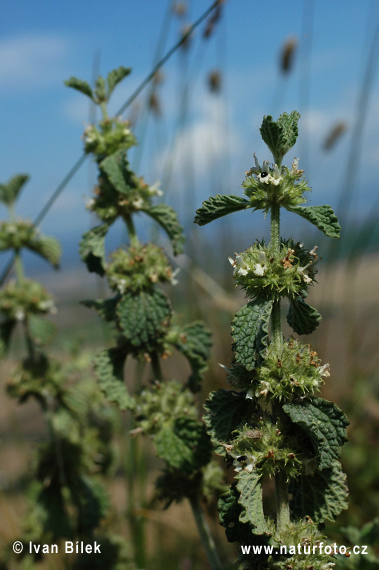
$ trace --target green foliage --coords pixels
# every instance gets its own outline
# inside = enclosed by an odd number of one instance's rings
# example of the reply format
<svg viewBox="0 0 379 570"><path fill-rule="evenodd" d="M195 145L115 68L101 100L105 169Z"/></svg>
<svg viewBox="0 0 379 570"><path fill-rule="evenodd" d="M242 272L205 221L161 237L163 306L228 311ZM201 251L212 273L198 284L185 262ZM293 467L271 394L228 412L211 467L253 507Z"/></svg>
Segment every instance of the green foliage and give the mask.
<svg viewBox="0 0 379 570"><path fill-rule="evenodd" d="M246 399L245 394L232 391L228 391L222 389L211 393L204 405L205 411L204 420L208 430L208 433L215 447L215 452L220 455L227 457L227 447L235 429L249 420L254 409L250 400Z"/></svg>
<svg viewBox="0 0 379 570"><path fill-rule="evenodd" d="M171 207L165 204L160 204L146 208L143 208L143 211L155 220L164 230L171 241L175 255L183 253L184 236L182 227L179 223L176 211Z"/></svg>
<svg viewBox="0 0 379 570"><path fill-rule="evenodd" d="M244 210L251 207L250 202L241 197L233 195L216 195L215 197L211 197L207 200L203 202L202 207L198 209L194 220L198 225L202 226L207 224L214 220L236 211Z"/></svg>
<svg viewBox="0 0 379 570"><path fill-rule="evenodd" d="M253 529L254 534L268 534L269 532L266 522L263 510L261 475L257 470L249 474L247 471L242 471L236 476L237 482L237 489L240 493L239 502L243 510L239 516L240 523L249 523Z"/></svg>
<svg viewBox="0 0 379 570"><path fill-rule="evenodd" d="M55 325L52 322L33 314L30 314L27 319L27 329L30 337L34 343L41 345L45 345L49 343L55 335L56 329Z"/></svg>
<svg viewBox="0 0 379 570"><path fill-rule="evenodd" d="M61 247L59 243L55 238L41 235L38 229L30 222L23 220L15 220L17 221L2 222L0 225L0 251L4 251L10 249L18 251L24 247L36 253L51 263L56 269L59 265L61 253Z"/></svg>
<svg viewBox="0 0 379 570"><path fill-rule="evenodd" d="M131 73L131 68L126 68L122 66L110 71L107 75L108 101L114 89L125 77Z"/></svg>
<svg viewBox="0 0 379 570"><path fill-rule="evenodd" d="M0 184L0 202L4 204L9 207L11 207L17 199L22 189L26 183L29 179L29 176L25 174L20 174L13 177L5 184Z"/></svg>
<svg viewBox="0 0 379 570"><path fill-rule="evenodd" d="M125 351L115 348L102 351L95 356L94 362L94 366L99 382L100 388L110 402L117 403L121 410L134 408L134 401L128 394L124 380L123 368L126 356Z"/></svg>
<svg viewBox="0 0 379 570"><path fill-rule="evenodd" d="M253 527L248 523L242 523L240 518L243 508L239 503L240 494L235 483L229 488L229 490L221 496L218 502L218 507L220 523L226 530L226 537L229 542L237 542L241 544L251 544ZM256 543L255 538L254 541Z"/></svg>
<svg viewBox="0 0 379 570"><path fill-rule="evenodd" d="M89 272L94 272L102 276L105 272L105 237L110 225L106 224L99 225L93 228L84 234L81 242L80 243L80 255L82 259L86 264Z"/></svg>
<svg viewBox="0 0 379 570"><path fill-rule="evenodd" d="M310 334L315 330L321 321L321 316L316 309L308 305L300 296L291 298L289 310L287 316L287 322L296 333L300 335L303 334Z"/></svg>
<svg viewBox="0 0 379 570"><path fill-rule="evenodd" d="M272 308L272 300L256 300L256 303L249 303L242 308L236 315L232 323L232 327L233 349L235 353L236 362L242 364L248 371L253 370L262 354L268 343L268 325Z"/></svg>
<svg viewBox="0 0 379 570"><path fill-rule="evenodd" d="M346 475L342 472L341 464L337 461L331 461L328 468L316 471L312 476L303 475L295 482L293 482L293 498L291 506L293 511L294 516L302 518L307 515L316 523L322 523L327 520L334 521L341 511L348 507L348 490L346 482Z"/></svg>
<svg viewBox="0 0 379 570"><path fill-rule="evenodd" d="M307 434L311 440L318 458L319 458L319 470L331 468L335 461L339 459L340 453L340 448L347 440L346 427L349 423L344 413L333 403L321 398L314 397L298 403L291 403L283 405L283 410L291 419L296 424L300 426Z"/></svg>
<svg viewBox="0 0 379 570"><path fill-rule="evenodd" d="M312 206L308 207L298 206L286 206L289 211L296 213L310 222L320 230L328 237L335 238L339 238L340 236L341 227L333 210L329 205L325 205L321 206Z"/></svg>
<svg viewBox="0 0 379 570"><path fill-rule="evenodd" d="M264 117L260 131L263 140L271 151L278 165L281 161L282 157L286 154L295 143L298 135L298 121L301 115L296 111L292 111L291 114L283 113L276 122L273 121L272 116L269 115Z"/></svg>
<svg viewBox="0 0 379 570"><path fill-rule="evenodd" d="M90 87L89 83L73 76L64 82L65 85L78 91L92 99L94 103L99 104L108 102L111 95L114 89L126 76L130 74L131 70L132 69L121 66L108 73L106 83L103 77L99 76L96 81L94 90Z"/></svg>
<svg viewBox="0 0 379 570"><path fill-rule="evenodd" d="M64 84L68 87L70 87L78 91L87 96L93 100L94 100L94 96L91 88L88 82L87 82L73 76L67 80L64 81Z"/></svg>
<svg viewBox="0 0 379 570"><path fill-rule="evenodd" d="M167 298L160 290L155 290L150 292L142 291L136 294L130 293L125 294L117 306L117 313L119 320L121 330L127 342L134 348L148 353L157 350L167 331L170 323L171 313L171 308Z"/></svg>

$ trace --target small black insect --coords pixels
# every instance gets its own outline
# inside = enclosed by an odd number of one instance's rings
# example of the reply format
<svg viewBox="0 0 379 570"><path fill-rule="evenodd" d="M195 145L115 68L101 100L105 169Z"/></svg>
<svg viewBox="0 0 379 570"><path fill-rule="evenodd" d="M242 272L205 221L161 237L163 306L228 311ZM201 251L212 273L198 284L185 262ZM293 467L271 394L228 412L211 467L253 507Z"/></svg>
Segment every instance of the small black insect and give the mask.
<svg viewBox="0 0 379 570"><path fill-rule="evenodd" d="M262 172L261 174L261 178L264 178L268 176L268 172Z"/></svg>
<svg viewBox="0 0 379 570"><path fill-rule="evenodd" d="M237 459L239 462L244 461L248 460L247 459L247 456L243 455L239 456Z"/></svg>

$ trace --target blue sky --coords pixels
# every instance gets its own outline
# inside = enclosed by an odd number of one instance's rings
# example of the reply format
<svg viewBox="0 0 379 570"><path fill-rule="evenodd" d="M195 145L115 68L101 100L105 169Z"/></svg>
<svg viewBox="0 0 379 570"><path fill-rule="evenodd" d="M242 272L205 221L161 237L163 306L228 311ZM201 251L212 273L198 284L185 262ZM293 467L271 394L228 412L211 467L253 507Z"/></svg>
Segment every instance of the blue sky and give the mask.
<svg viewBox="0 0 379 570"><path fill-rule="evenodd" d="M270 0L229 0L224 4L222 17L209 41L202 38L204 24L198 29L187 51L176 53L163 70L163 80L158 92L162 108L161 118L149 117L146 132L142 126L146 90L127 114L140 112L135 131L143 142L130 158L149 183L161 178L168 183L167 200L177 204L181 215L190 218L203 199L214 193L238 193L245 171L251 167L254 150L260 160L271 158L259 137L259 128L263 115L298 109L302 115L299 141L287 159L300 155L300 167L307 167L307 177L313 189L312 204L328 202L337 209L345 173L359 95L375 26L378 22L379 6L376 1ZM171 2L160 0L64 0L14 0L0 5L0 66L1 182L20 172L27 172L32 176L18 207L18 214L34 218L58 184L82 153L81 135L90 115L90 106L86 98L65 87L62 82L72 75L91 81L94 65L104 74L122 64L134 70L114 95L111 111L115 112L151 70L163 22L167 23L163 53L175 43L182 27L198 18L210 3L203 0L188 1L185 17L167 16ZM84 206L95 180L95 171L89 160L67 187L42 224L44 232L55 234L69 245L77 241L92 222ZM370 93L367 117L361 143L359 168L355 172L355 201L351 216L365 217L377 207L377 173L379 161L379 118L378 79L376 75ZM293 70L286 78L280 74L278 65L279 54L284 43L291 36L298 41ZM346 132L328 154L322 150L322 144L333 125L342 120L347 126ZM222 89L218 95L210 93L206 81L207 73L216 69L222 73ZM189 96L180 120L184 91Z"/></svg>

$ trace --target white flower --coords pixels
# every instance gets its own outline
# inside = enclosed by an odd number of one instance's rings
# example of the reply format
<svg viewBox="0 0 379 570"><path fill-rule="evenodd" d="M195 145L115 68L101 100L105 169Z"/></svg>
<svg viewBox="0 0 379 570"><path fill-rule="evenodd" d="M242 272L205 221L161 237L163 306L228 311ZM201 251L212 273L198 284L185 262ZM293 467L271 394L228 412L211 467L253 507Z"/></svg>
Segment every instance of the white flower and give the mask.
<svg viewBox="0 0 379 570"><path fill-rule="evenodd" d="M156 181L153 185L149 187L149 194L152 196L159 196L159 197L163 195L163 191L160 188L160 182L158 181Z"/></svg>
<svg viewBox="0 0 379 570"><path fill-rule="evenodd" d="M330 373L329 371L330 365L327 363L325 364L319 368L319 372L321 377L326 378L330 377Z"/></svg>
<svg viewBox="0 0 379 570"><path fill-rule="evenodd" d="M142 209L142 208L144 205L144 200L140 197L139 197L132 201L132 203L133 207L137 210Z"/></svg>
<svg viewBox="0 0 379 570"><path fill-rule="evenodd" d="M266 397L270 389L270 385L269 383L265 381L261 381L260 386L257 390L255 394L256 397Z"/></svg>
<svg viewBox="0 0 379 570"><path fill-rule="evenodd" d="M227 257L230 263L234 268L234 273L244 276L246 276L247 275L249 270L249 266L246 264L241 255L235 253L236 258L234 261L231 257Z"/></svg>
<svg viewBox="0 0 379 570"><path fill-rule="evenodd" d="M302 277L305 282L305 283L309 284L312 283L312 280L306 272L310 264L305 265L307 266L301 267L299 266L297 269L297 273Z"/></svg>
<svg viewBox="0 0 379 570"><path fill-rule="evenodd" d="M267 266L265 265L262 266L259 262L258 264L254 265L253 272L256 276L262 276L264 275L266 270L267 270Z"/></svg>
<svg viewBox="0 0 379 570"><path fill-rule="evenodd" d="M25 314L23 310L21 309L17 309L15 313L15 316L16 320L21 321L23 321L25 318Z"/></svg>
<svg viewBox="0 0 379 570"><path fill-rule="evenodd" d="M173 286L177 285L178 283L178 279L177 281L176 277L180 271L179 267L178 269L177 267L172 273L170 281Z"/></svg>
<svg viewBox="0 0 379 570"><path fill-rule="evenodd" d="M242 471L243 468L241 463L240 463L236 458L233 462L234 469L237 473L241 471Z"/></svg>
<svg viewBox="0 0 379 570"><path fill-rule="evenodd" d="M245 398L248 399L253 399L254 397L254 393L253 389L249 389L246 394Z"/></svg>
<svg viewBox="0 0 379 570"><path fill-rule="evenodd" d="M126 280L124 279L116 279L118 278L114 279L117 283L117 287L121 295L122 295L125 293L126 287Z"/></svg>
<svg viewBox="0 0 379 570"><path fill-rule="evenodd" d="M95 203L95 199L93 198L89 198L86 203L85 208L89 210L93 210L92 209Z"/></svg>

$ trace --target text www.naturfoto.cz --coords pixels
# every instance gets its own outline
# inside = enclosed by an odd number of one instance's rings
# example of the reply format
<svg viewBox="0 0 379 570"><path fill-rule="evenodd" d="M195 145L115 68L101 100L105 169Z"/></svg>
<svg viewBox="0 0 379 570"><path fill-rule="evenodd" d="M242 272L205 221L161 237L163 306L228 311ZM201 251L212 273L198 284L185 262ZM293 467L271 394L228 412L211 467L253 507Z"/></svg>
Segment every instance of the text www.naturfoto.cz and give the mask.
<svg viewBox="0 0 379 570"><path fill-rule="evenodd" d="M339 554L349 556L351 551L354 554L360 554L364 555L367 554L367 546L364 545L360 546L356 545L352 547L347 547L343 545L339 546L335 543L332 545L325 544L321 541L319 544L311 546L312 545L302 545L302 544L287 546L281 544L279 548L269 545L241 545L241 552L245 555L262 555L260 554L270 555L275 554L288 555L303 554L307 555L314 554L318 552L328 555L335 555Z"/></svg>

